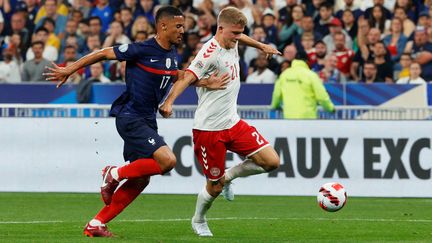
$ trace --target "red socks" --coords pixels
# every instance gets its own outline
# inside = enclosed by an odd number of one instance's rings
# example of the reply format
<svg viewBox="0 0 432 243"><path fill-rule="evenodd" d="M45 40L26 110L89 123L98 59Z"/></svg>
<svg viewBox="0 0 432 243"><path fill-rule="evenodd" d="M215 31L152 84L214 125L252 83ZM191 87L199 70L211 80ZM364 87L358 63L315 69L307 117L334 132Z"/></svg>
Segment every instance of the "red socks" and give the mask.
<svg viewBox="0 0 432 243"><path fill-rule="evenodd" d="M113 195L111 204L103 207L99 213L94 218L98 220L105 224L110 221L124 210L144 189L148 185L149 181L148 177L145 178L143 178L132 180L127 180Z"/></svg>
<svg viewBox="0 0 432 243"><path fill-rule="evenodd" d="M140 178L144 176L149 176L158 174L162 174L162 171L159 165L154 159L150 158L146 158L142 159L139 159L134 161L127 165L120 167L118 170L119 181L123 179L129 179Z"/></svg>

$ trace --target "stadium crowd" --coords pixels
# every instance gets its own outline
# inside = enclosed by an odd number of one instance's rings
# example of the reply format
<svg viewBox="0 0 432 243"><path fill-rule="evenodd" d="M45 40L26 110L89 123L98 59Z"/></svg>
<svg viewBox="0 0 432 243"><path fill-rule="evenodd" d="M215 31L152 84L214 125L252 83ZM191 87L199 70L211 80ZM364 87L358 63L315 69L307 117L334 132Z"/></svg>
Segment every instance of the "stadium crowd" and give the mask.
<svg viewBox="0 0 432 243"><path fill-rule="evenodd" d="M406 0L328 0L135 0L120 1L116 0L0 0L0 41L1 45L0 82L44 81L43 73L45 66L50 65L52 61L64 66L95 50L105 47L147 40L155 35L154 14L158 7L168 4L176 6L184 12L186 18L184 44L178 48L178 60L181 67L186 68L205 42L214 35L216 28L216 19L219 12L224 6L236 6L247 16L248 24L245 32L254 39L276 46L284 55L269 60L255 49L241 46L241 80L247 83L274 83L280 73L288 67L298 51L303 50L307 53L309 67L318 74L324 82L350 82L423 83L432 80L432 0ZM102 64L98 63L71 76L72 82L79 83L82 79L105 83L123 81L125 64L114 61L108 61Z"/></svg>

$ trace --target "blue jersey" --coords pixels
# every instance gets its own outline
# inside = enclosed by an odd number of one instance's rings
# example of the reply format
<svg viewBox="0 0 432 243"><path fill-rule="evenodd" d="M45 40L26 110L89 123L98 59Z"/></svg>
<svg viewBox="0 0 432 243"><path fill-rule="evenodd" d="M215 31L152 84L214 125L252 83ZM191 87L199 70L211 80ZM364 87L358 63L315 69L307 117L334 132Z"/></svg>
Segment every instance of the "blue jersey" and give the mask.
<svg viewBox="0 0 432 243"><path fill-rule="evenodd" d="M113 103L110 114L111 116L132 117L140 117L155 121L158 107L176 76L178 71L177 60L176 58L177 54L176 49L167 50L161 47L154 37L144 42L120 45L113 48L116 56L119 61L127 61L126 66L126 91Z"/></svg>

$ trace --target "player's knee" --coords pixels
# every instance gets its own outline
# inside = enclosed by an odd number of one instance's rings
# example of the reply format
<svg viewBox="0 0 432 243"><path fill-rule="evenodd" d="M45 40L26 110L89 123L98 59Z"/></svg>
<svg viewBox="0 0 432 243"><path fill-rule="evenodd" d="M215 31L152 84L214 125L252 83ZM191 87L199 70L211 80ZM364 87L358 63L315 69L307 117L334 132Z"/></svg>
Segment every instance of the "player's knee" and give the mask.
<svg viewBox="0 0 432 243"><path fill-rule="evenodd" d="M270 158L266 161L266 164L264 168L267 172L272 171L276 169L280 166L280 160L278 156L274 156Z"/></svg>
<svg viewBox="0 0 432 243"><path fill-rule="evenodd" d="M216 197L221 193L223 189L224 183L220 181L216 181L214 182L210 182L209 186L207 187L210 195L214 197Z"/></svg>
<svg viewBox="0 0 432 243"><path fill-rule="evenodd" d="M159 162L162 172L163 173L164 173L168 172L174 168L176 164L176 158L174 154L172 153L168 153L164 155L163 158L160 158L160 164Z"/></svg>

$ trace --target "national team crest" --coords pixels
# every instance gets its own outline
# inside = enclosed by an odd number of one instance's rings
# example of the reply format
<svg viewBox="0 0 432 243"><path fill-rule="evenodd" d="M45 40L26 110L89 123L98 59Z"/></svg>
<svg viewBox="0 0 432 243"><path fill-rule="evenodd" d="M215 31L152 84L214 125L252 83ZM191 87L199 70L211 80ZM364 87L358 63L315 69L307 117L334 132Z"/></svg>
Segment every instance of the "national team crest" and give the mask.
<svg viewBox="0 0 432 243"><path fill-rule="evenodd" d="M220 175L220 169L216 167L214 167L210 169L210 173L212 176L216 176L215 177Z"/></svg>
<svg viewBox="0 0 432 243"><path fill-rule="evenodd" d="M166 60L166 67L169 69L171 66L171 60L172 59L168 58Z"/></svg>

